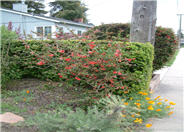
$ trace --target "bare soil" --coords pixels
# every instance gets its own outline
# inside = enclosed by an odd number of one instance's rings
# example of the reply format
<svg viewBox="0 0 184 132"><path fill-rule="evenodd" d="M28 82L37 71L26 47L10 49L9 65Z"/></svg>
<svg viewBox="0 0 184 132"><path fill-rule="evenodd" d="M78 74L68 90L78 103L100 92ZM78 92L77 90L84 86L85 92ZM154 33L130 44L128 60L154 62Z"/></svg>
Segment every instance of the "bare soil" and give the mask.
<svg viewBox="0 0 184 132"><path fill-rule="evenodd" d="M85 104L88 104L89 97L88 96L90 91L88 90L84 90L83 88L71 87L67 87L59 82L55 82L43 81L36 79L23 79L21 80L16 80L12 81L8 84L7 89L2 91L2 98L1 102L3 103L7 103L11 104L15 106L20 110L26 108L26 111L22 112L19 112L15 113L15 111L7 108L3 109L4 112L11 112L17 114L25 119L30 116L34 116L37 112L46 112L49 110L53 110L60 105L65 104L73 107L74 109L79 106L85 106ZM36 132L39 130L35 127L24 127L5 123L1 123L1 132ZM22 95L6 95L6 90L18 93L24 90L27 91L28 89L30 96L33 97L29 99L29 95L25 97ZM17 101L16 99L18 96L19 100ZM88 91L88 94L85 93Z"/></svg>

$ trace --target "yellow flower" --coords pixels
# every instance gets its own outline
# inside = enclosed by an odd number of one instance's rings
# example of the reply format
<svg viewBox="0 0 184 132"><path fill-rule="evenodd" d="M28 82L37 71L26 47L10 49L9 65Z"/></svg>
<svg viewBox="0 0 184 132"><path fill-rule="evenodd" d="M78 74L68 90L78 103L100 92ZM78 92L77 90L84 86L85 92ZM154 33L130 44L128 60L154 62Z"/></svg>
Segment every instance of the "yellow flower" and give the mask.
<svg viewBox="0 0 184 132"><path fill-rule="evenodd" d="M165 102L169 101L167 100L169 99L165 99Z"/></svg>
<svg viewBox="0 0 184 132"><path fill-rule="evenodd" d="M143 94L144 93L140 91L139 94Z"/></svg>
<svg viewBox="0 0 184 132"><path fill-rule="evenodd" d="M170 108L172 106L166 106L166 108Z"/></svg>
<svg viewBox="0 0 184 132"><path fill-rule="evenodd" d="M150 100L150 98L148 97L146 97L145 100Z"/></svg>
<svg viewBox="0 0 184 132"><path fill-rule="evenodd" d="M141 100L136 100L138 102Z"/></svg>
<svg viewBox="0 0 184 132"><path fill-rule="evenodd" d="M159 102L156 104L160 105L163 103Z"/></svg>
<svg viewBox="0 0 184 132"><path fill-rule="evenodd" d="M149 128L153 125L151 124L146 124L145 126L148 128Z"/></svg>
<svg viewBox="0 0 184 132"><path fill-rule="evenodd" d="M151 104L148 108L148 110L154 110L154 109Z"/></svg>
<svg viewBox="0 0 184 132"><path fill-rule="evenodd" d="M153 101L148 101L149 104L155 104L155 102Z"/></svg>
<svg viewBox="0 0 184 132"><path fill-rule="evenodd" d="M140 123L141 124L142 123L142 119L136 118L137 119L133 121L136 123Z"/></svg>
<svg viewBox="0 0 184 132"><path fill-rule="evenodd" d="M170 115L174 113L173 111L172 111L167 114Z"/></svg>
<svg viewBox="0 0 184 132"><path fill-rule="evenodd" d="M177 104L173 102L169 102L170 105L175 105Z"/></svg>
<svg viewBox="0 0 184 132"><path fill-rule="evenodd" d="M130 115L134 118L136 116L134 115Z"/></svg>
<svg viewBox="0 0 184 132"><path fill-rule="evenodd" d="M157 109L156 111L163 111L161 109Z"/></svg>
<svg viewBox="0 0 184 132"><path fill-rule="evenodd" d="M148 93L142 93L142 95L148 95Z"/></svg>
<svg viewBox="0 0 184 132"><path fill-rule="evenodd" d="M159 101L162 101L164 99L159 99Z"/></svg>
<svg viewBox="0 0 184 132"><path fill-rule="evenodd" d="M158 96L154 99L156 100L162 96Z"/></svg>
<svg viewBox="0 0 184 132"><path fill-rule="evenodd" d="M128 105L128 102L125 102L124 105Z"/></svg>
<svg viewBox="0 0 184 132"><path fill-rule="evenodd" d="M142 105L139 103L133 103L139 107Z"/></svg>
<svg viewBox="0 0 184 132"><path fill-rule="evenodd" d="M134 99L132 98L131 96L130 100Z"/></svg>
<svg viewBox="0 0 184 132"><path fill-rule="evenodd" d="M148 93L140 91L139 93L138 91L139 94L144 95L148 95Z"/></svg>
<svg viewBox="0 0 184 132"><path fill-rule="evenodd" d="M125 117L127 116L123 114L120 116Z"/></svg>

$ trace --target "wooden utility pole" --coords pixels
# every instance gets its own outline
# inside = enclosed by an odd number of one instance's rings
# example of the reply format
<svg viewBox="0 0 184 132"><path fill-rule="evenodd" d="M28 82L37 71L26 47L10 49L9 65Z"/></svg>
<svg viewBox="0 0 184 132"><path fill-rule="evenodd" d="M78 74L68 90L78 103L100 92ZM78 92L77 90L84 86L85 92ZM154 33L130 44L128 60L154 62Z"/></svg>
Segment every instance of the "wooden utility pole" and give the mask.
<svg viewBox="0 0 184 132"><path fill-rule="evenodd" d="M156 21L156 17L157 1L155 0L134 0L133 3L133 7L132 16L130 32L130 41L133 42L140 42L144 43L149 42L153 45L154 45L155 39L155 35L156 27L155 29Z"/></svg>
<svg viewBox="0 0 184 132"><path fill-rule="evenodd" d="M179 28L178 37L179 41L178 48L180 48L181 44L181 37L182 31L181 33L182 20L182 15L184 15L184 14L176 14L180 17L179 24Z"/></svg>

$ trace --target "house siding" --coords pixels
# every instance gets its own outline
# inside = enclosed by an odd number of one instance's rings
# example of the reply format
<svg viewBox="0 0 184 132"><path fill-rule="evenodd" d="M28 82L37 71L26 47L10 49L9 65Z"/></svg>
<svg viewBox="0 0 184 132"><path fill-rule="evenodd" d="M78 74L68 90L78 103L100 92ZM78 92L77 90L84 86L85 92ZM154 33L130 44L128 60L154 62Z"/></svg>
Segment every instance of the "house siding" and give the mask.
<svg viewBox="0 0 184 132"><path fill-rule="evenodd" d="M72 30L73 32L77 34L78 31L84 32L87 31L87 27L71 25L67 24L62 24L57 22L53 22L48 20L44 20L39 18L37 18L30 16L23 15L10 12L5 12L7 11L0 10L1 21L0 22L0 26L4 25L7 26L9 22L12 22L13 30L18 30L16 29L20 28L20 33L22 34L31 35L35 38L39 38L34 32L36 32L36 27L42 27L51 26L52 28L52 37L55 37L56 27L57 24L59 27L63 27L63 31L64 33L68 33Z"/></svg>

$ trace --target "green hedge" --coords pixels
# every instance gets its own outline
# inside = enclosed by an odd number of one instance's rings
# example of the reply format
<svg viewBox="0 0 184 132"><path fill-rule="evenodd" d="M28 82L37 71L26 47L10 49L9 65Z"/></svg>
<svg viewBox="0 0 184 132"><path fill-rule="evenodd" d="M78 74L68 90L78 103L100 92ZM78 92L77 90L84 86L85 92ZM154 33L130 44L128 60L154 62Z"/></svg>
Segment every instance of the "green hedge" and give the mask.
<svg viewBox="0 0 184 132"><path fill-rule="evenodd" d="M121 95L127 95L136 92L140 90L148 90L152 72L153 52L153 48L151 44L131 43L125 43L117 41L83 41L74 40L54 41L42 41L32 40L30 41L15 41L10 44L8 55L9 53L9 69L11 69L6 76L10 76L9 78L13 79L20 78L29 77L33 77L41 79L49 79L55 81L64 81L67 85L72 86L77 86L101 93L106 96L110 92Z"/></svg>
<svg viewBox="0 0 184 132"><path fill-rule="evenodd" d="M154 67L154 69L159 69L166 65L167 62L171 60L175 53L178 47L178 43L175 35L172 29L169 28L157 27L156 33L155 36L156 34L154 49L155 47Z"/></svg>
<svg viewBox="0 0 184 132"><path fill-rule="evenodd" d="M155 55L154 58L153 69L156 70L162 68L172 57L176 51L178 44L177 39L172 29L169 28L157 27L155 36L154 55ZM91 37L91 39L104 40L114 40L125 41L129 41L130 28L130 24L124 24L118 23L116 24L103 24L99 26L95 26L95 27L90 29L86 34L87 35Z"/></svg>

